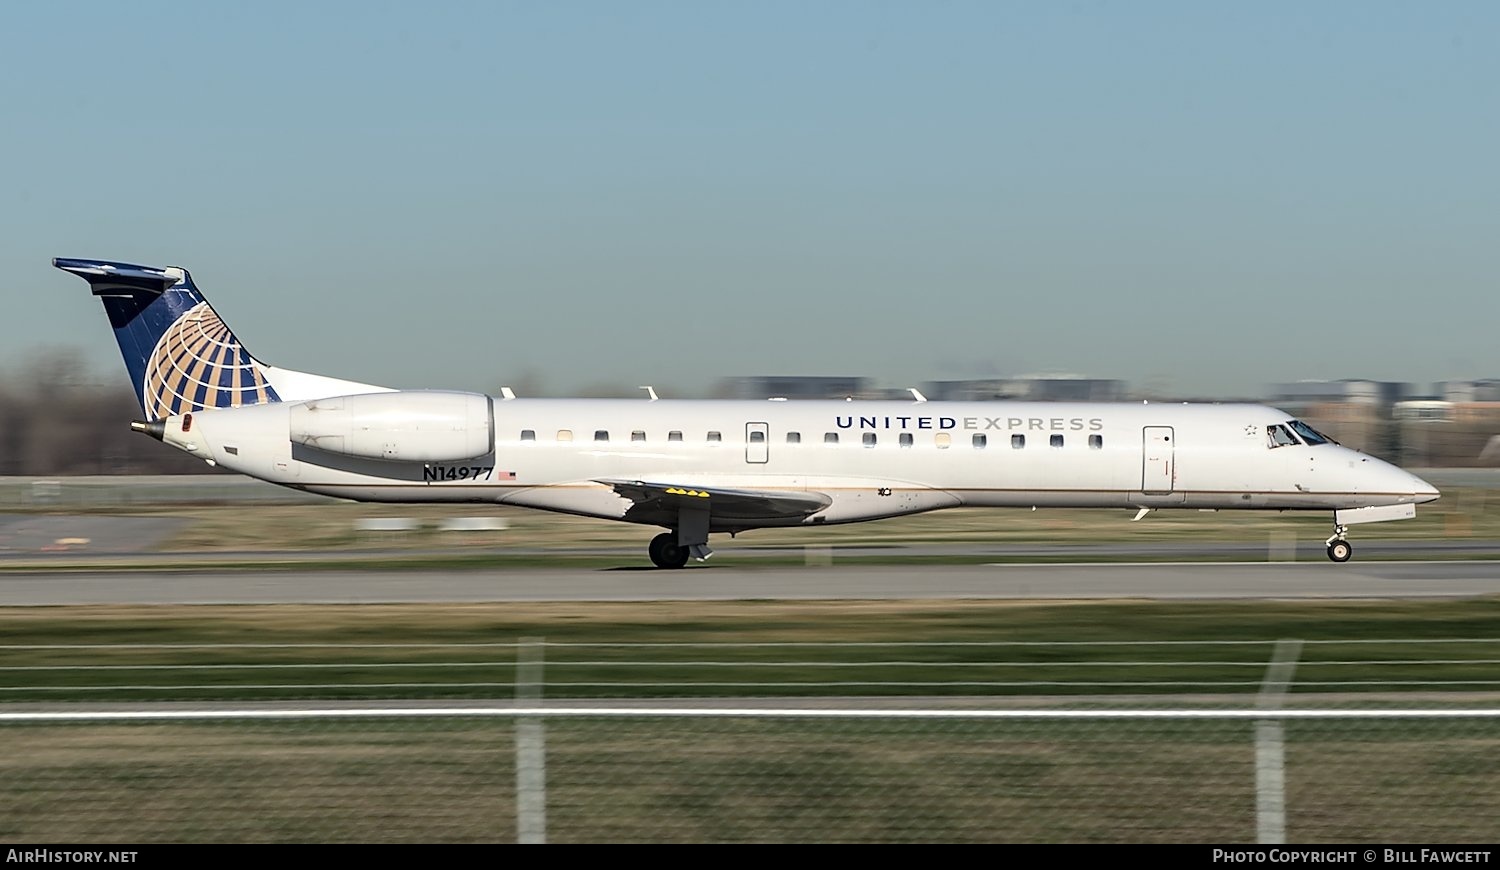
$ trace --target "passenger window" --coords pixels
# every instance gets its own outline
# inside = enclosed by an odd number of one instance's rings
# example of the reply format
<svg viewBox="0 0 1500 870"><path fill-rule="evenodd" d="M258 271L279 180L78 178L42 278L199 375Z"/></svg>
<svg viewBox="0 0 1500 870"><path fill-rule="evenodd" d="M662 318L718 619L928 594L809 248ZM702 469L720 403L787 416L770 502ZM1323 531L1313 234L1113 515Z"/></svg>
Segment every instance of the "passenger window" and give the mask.
<svg viewBox="0 0 1500 870"><path fill-rule="evenodd" d="M786 442L789 444L800 444L801 440L800 432L788 432L786 436Z"/></svg>
<svg viewBox="0 0 1500 870"><path fill-rule="evenodd" d="M571 442L573 439L573 433L568 429L562 429L557 431L556 440L559 442Z"/></svg>
<svg viewBox="0 0 1500 870"><path fill-rule="evenodd" d="M1060 434L1054 434L1050 436L1050 446L1054 448L1062 448L1064 445L1064 436Z"/></svg>
<svg viewBox="0 0 1500 870"><path fill-rule="evenodd" d="M839 444L839 435L835 432L825 432L824 444L830 446Z"/></svg>
<svg viewBox="0 0 1500 870"><path fill-rule="evenodd" d="M633 430L631 437L631 442L646 442L646 433L642 430Z"/></svg>
<svg viewBox="0 0 1500 870"><path fill-rule="evenodd" d="M1011 437L1011 445L1013 449L1023 449L1025 446L1025 434L1013 434Z"/></svg>
<svg viewBox="0 0 1500 870"><path fill-rule="evenodd" d="M951 444L951 434L944 432L934 434L934 442L937 448L942 449L948 449Z"/></svg>
<svg viewBox="0 0 1500 870"><path fill-rule="evenodd" d="M749 434L749 442L753 444L761 444L766 442L766 433L759 431L751 431Z"/></svg>
<svg viewBox="0 0 1500 870"><path fill-rule="evenodd" d="M609 442L609 434L607 430L595 430L594 437L595 442Z"/></svg>
<svg viewBox="0 0 1500 870"><path fill-rule="evenodd" d="M910 433L901 433L899 437L899 446L903 448L909 448L913 446L913 435Z"/></svg>
<svg viewBox="0 0 1500 870"><path fill-rule="evenodd" d="M520 439L523 442L533 442L536 440L535 431L529 429L521 430Z"/></svg>
<svg viewBox="0 0 1500 870"><path fill-rule="evenodd" d="M670 430L667 438L668 442L683 442L683 433L679 430Z"/></svg>
<svg viewBox="0 0 1500 870"><path fill-rule="evenodd" d="M722 436L720 432L716 431L708 431L706 440L710 443L720 443L722 440Z"/></svg>
<svg viewBox="0 0 1500 870"><path fill-rule="evenodd" d="M876 433L870 432L865 432L862 437L862 443L865 448L872 448L876 446L877 442L877 437Z"/></svg>
<svg viewBox="0 0 1500 870"><path fill-rule="evenodd" d="M1089 436L1089 445L1091 449L1098 450L1103 448L1103 439L1102 435L1094 434Z"/></svg>
<svg viewBox="0 0 1500 870"><path fill-rule="evenodd" d="M972 437L972 446L976 449L984 449L987 445L987 435L975 433Z"/></svg>

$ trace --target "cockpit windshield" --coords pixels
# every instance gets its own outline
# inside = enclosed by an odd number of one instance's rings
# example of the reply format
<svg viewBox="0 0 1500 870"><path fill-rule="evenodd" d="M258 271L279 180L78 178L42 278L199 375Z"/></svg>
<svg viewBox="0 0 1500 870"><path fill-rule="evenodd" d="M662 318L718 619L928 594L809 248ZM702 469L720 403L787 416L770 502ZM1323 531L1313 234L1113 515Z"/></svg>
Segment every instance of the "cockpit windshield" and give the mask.
<svg viewBox="0 0 1500 870"><path fill-rule="evenodd" d="M1334 440L1314 429L1304 422L1297 420L1291 420L1285 424L1289 427L1309 445L1314 446L1331 443L1336 444Z"/></svg>
<svg viewBox="0 0 1500 870"><path fill-rule="evenodd" d="M1285 426L1279 425L1271 425L1266 427L1267 440L1269 448L1277 448L1283 446L1291 446L1299 444L1297 440Z"/></svg>

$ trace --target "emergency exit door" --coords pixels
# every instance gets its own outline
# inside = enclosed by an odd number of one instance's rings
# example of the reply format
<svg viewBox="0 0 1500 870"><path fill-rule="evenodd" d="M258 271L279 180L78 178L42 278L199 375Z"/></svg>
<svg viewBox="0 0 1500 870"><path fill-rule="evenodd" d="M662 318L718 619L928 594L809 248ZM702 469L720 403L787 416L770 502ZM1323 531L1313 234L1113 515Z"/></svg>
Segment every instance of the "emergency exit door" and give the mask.
<svg viewBox="0 0 1500 870"><path fill-rule="evenodd" d="M746 462L753 464L763 464L768 462L768 424L763 422L752 422L746 424Z"/></svg>

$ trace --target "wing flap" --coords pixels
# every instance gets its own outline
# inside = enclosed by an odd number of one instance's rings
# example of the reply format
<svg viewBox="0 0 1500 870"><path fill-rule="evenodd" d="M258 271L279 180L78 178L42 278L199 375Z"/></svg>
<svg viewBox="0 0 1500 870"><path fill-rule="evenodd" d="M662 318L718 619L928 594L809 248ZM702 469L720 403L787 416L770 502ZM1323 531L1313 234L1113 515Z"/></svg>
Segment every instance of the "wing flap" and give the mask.
<svg viewBox="0 0 1500 870"><path fill-rule="evenodd" d="M601 479L596 482L612 487L616 493L634 502L631 512L643 514L659 512L674 518L680 510L708 510L715 520L762 520L791 519L805 517L827 508L834 500L822 493L805 491L753 490L612 479Z"/></svg>

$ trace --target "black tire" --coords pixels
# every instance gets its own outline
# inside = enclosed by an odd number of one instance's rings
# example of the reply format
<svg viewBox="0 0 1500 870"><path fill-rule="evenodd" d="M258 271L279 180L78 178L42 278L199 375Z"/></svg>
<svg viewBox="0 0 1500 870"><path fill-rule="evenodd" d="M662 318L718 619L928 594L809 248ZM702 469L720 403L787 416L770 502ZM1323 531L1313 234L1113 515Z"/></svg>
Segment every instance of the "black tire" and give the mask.
<svg viewBox="0 0 1500 870"><path fill-rule="evenodd" d="M1328 545L1327 552L1328 558L1335 563L1343 563L1349 561L1352 556L1353 549L1351 544L1346 541L1335 541Z"/></svg>
<svg viewBox="0 0 1500 870"><path fill-rule="evenodd" d="M686 565L689 555L688 549L678 546L675 532L665 532L653 538L648 547L648 552L652 562L659 568L681 568Z"/></svg>

